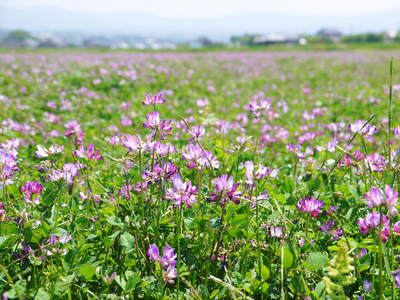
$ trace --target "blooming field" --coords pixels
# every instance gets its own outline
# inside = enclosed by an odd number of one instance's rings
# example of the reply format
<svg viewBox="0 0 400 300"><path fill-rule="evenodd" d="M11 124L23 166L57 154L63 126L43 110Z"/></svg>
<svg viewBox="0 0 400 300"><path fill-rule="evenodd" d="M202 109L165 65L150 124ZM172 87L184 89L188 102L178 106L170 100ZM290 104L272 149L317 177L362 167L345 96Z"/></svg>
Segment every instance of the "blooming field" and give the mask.
<svg viewBox="0 0 400 300"><path fill-rule="evenodd" d="M390 58L399 54L386 52L232 53L195 54L177 53L144 54L110 53L41 53L0 54L0 286L3 299L233 299L395 299L400 287L399 237L400 227L398 208L400 128L398 102L400 94L400 77L394 61L393 85L390 85Z"/></svg>

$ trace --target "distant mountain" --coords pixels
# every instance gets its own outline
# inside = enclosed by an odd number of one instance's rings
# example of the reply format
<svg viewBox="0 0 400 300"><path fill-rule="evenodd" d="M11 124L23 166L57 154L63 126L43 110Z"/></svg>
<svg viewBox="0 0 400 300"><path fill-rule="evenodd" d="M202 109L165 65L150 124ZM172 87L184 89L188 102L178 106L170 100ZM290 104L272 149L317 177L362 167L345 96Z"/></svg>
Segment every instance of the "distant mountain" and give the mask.
<svg viewBox="0 0 400 300"><path fill-rule="evenodd" d="M175 36L179 37L196 37L200 35L207 35L214 38L225 39L232 34L277 32L288 33L313 33L322 27L333 27L346 32L377 31L400 28L400 11L391 11L384 13L357 15L304 15L263 13L228 16L217 19L169 19L149 14L133 13L113 13L103 14L75 12L54 7L43 6L20 9L0 8L0 29L23 29L33 31L75 31L91 33L124 33L146 35L157 37Z"/></svg>

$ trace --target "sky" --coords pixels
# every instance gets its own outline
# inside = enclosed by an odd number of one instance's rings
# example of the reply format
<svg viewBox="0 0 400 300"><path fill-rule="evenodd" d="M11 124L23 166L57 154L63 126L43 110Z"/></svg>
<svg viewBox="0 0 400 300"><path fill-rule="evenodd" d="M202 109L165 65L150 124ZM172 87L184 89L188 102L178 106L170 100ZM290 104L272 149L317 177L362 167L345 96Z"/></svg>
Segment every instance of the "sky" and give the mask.
<svg viewBox="0 0 400 300"><path fill-rule="evenodd" d="M303 15L358 14L366 14L384 12L400 9L400 0L0 0L0 7L13 8L26 8L36 6L51 6L71 10L77 12L104 13L124 12L141 13L146 13L164 17L176 19L185 18L201 19L210 18L215 18L246 13L286 13Z"/></svg>

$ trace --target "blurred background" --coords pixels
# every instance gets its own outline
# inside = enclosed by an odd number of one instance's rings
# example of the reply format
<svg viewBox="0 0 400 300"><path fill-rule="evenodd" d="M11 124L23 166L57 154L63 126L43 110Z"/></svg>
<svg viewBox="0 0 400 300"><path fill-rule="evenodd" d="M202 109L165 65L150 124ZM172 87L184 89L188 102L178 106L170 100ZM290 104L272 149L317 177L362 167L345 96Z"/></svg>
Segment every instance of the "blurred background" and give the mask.
<svg viewBox="0 0 400 300"><path fill-rule="evenodd" d="M343 47L377 45L381 47L395 47L400 44L400 0L337 0L333 1L311 0L248 0L244 1L226 0L149 0L143 1L129 0L0 0L0 48L80 48L157 50L166 49L211 49L285 47L297 48L318 47L338 48Z"/></svg>

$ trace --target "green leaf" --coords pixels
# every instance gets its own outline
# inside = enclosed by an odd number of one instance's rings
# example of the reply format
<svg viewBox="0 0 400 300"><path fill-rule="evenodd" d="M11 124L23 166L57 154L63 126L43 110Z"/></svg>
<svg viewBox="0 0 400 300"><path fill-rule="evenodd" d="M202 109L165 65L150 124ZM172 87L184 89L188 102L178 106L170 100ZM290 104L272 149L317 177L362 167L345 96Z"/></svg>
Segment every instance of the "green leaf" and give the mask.
<svg viewBox="0 0 400 300"><path fill-rule="evenodd" d="M126 286L126 282L124 278L118 275L115 278L115 280L125 292Z"/></svg>
<svg viewBox="0 0 400 300"><path fill-rule="evenodd" d="M320 252L313 252L307 257L307 261L306 267L311 271L316 271L321 269L326 265L328 261L328 257L327 255Z"/></svg>
<svg viewBox="0 0 400 300"><path fill-rule="evenodd" d="M86 280L90 280L95 274L96 271L96 267L92 265L86 264L84 264L79 267L79 271L80 275L86 279Z"/></svg>
<svg viewBox="0 0 400 300"><path fill-rule="evenodd" d="M241 236L242 232L240 229L234 228L229 228L227 231L227 232L231 237L235 238L239 238Z"/></svg>
<svg viewBox="0 0 400 300"><path fill-rule="evenodd" d="M36 300L45 300L50 299L50 297L48 293L42 288L40 288L36 294L34 298Z"/></svg>
<svg viewBox="0 0 400 300"><path fill-rule="evenodd" d="M130 290L135 288L142 280L141 279L140 274L136 273L134 273L128 280L126 284L126 290Z"/></svg>
<svg viewBox="0 0 400 300"><path fill-rule="evenodd" d="M289 249L290 248L285 247L283 253L283 257L282 259L283 265L285 268L289 268L293 263L294 259L294 257L292 253Z"/></svg>
<svg viewBox="0 0 400 300"><path fill-rule="evenodd" d="M261 265L261 277L263 280L267 280L270 276L270 271L265 265Z"/></svg>
<svg viewBox="0 0 400 300"><path fill-rule="evenodd" d="M233 217L231 221L231 225L234 227L244 228L248 225L249 221L249 215L245 214L239 214L234 217Z"/></svg>
<svg viewBox="0 0 400 300"><path fill-rule="evenodd" d="M325 287L325 285L324 281L321 281L316 285L315 289L316 295L318 299L322 298L323 296L324 291Z"/></svg>
<svg viewBox="0 0 400 300"><path fill-rule="evenodd" d="M128 250L132 249L134 245L134 238L129 232L125 232L120 236L120 240L121 246L125 247Z"/></svg>

